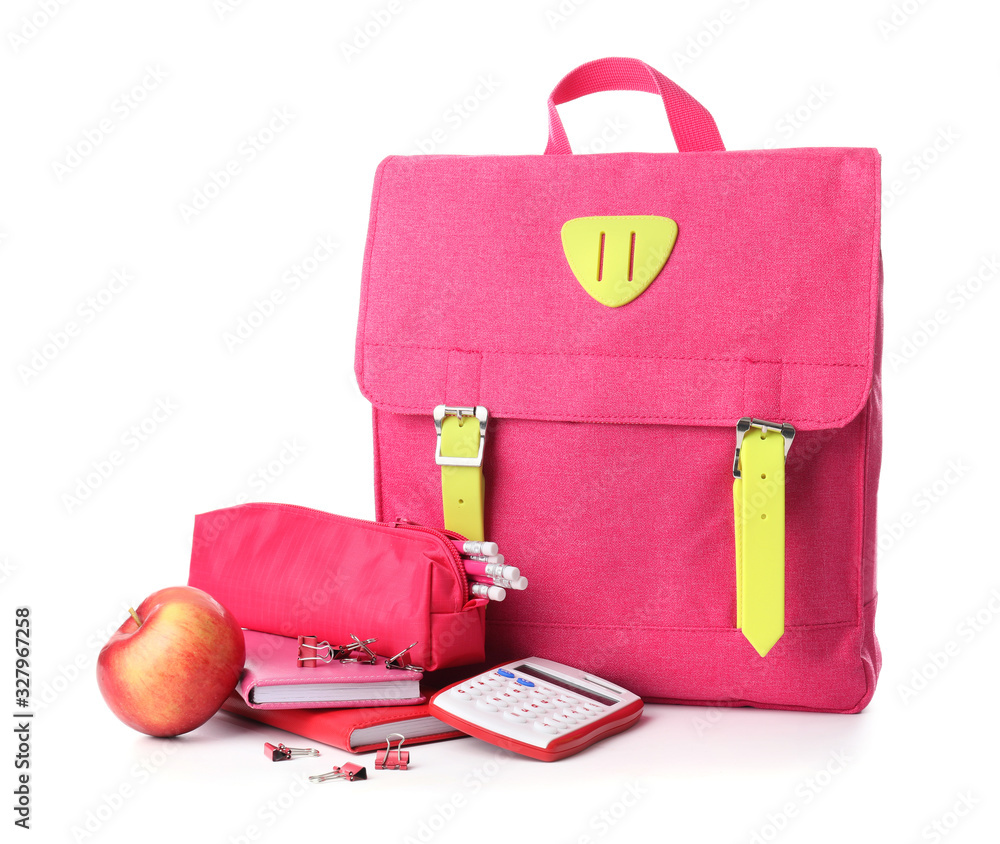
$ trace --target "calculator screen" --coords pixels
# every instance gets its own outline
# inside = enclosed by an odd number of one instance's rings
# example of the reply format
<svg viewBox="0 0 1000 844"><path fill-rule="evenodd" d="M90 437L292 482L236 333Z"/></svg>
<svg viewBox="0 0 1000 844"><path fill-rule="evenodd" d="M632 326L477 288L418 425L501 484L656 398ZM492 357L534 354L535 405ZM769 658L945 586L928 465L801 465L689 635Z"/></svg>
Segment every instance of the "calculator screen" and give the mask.
<svg viewBox="0 0 1000 844"><path fill-rule="evenodd" d="M545 681L563 689L581 694L606 705L615 705L621 701L599 694L591 689L554 676L533 666L522 664L513 669L525 674Z"/></svg>

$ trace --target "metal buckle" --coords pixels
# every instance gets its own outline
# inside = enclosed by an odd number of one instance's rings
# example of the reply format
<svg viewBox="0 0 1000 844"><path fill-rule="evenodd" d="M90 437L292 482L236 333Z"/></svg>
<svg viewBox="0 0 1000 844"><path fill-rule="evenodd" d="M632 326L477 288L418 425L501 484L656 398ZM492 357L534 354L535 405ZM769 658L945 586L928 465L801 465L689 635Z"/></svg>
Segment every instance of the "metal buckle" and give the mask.
<svg viewBox="0 0 1000 844"><path fill-rule="evenodd" d="M784 439L784 455L786 459L795 435L795 428L789 423L776 423L749 417L743 417L736 424L736 444L733 468L733 478L741 478L741 473L739 468L740 452L745 434L752 428L757 428L764 432L771 430L778 431Z"/></svg>
<svg viewBox="0 0 1000 844"><path fill-rule="evenodd" d="M433 416L437 437L435 456L436 465L445 466L482 467L488 419L488 411L484 406L466 407L453 407L441 405L434 408ZM480 436L477 457L442 456L442 429L445 416L455 416L460 420L466 417L473 417L478 420Z"/></svg>

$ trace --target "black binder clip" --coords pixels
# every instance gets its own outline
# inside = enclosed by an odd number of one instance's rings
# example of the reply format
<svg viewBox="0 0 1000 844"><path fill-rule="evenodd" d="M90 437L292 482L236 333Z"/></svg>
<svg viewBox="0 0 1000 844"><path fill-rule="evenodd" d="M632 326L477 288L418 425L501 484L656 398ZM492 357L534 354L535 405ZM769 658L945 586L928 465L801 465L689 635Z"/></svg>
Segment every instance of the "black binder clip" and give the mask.
<svg viewBox="0 0 1000 844"><path fill-rule="evenodd" d="M385 668L390 669L409 670L411 671L422 672L424 668L409 663L407 655L410 650L419 643L415 642L395 655L386 659Z"/></svg>
<svg viewBox="0 0 1000 844"><path fill-rule="evenodd" d="M318 775L310 776L309 781L319 783L335 779L345 779L349 781L367 780L367 773L365 767L352 763L346 763L342 766L335 766L331 772Z"/></svg>
<svg viewBox="0 0 1000 844"><path fill-rule="evenodd" d="M409 758L409 752L401 749L405 740L404 735L397 733L392 733L387 736L385 749L377 752L374 767L379 770L407 770ZM398 743L394 749L392 744L392 738L398 738Z"/></svg>
<svg viewBox="0 0 1000 844"><path fill-rule="evenodd" d="M265 748L265 755L272 761L284 761L289 760L294 757L316 756L320 755L318 750L311 748L291 748L280 743L275 745L266 742L264 746Z"/></svg>

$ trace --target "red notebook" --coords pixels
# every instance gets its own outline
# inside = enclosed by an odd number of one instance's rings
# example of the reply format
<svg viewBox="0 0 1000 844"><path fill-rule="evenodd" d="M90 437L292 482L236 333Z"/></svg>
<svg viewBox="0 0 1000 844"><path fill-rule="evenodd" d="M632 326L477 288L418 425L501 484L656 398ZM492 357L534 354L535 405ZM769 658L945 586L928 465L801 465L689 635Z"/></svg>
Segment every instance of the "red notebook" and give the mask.
<svg viewBox="0 0 1000 844"><path fill-rule="evenodd" d="M223 705L223 711L258 721L264 724L353 753L359 753L383 748L390 733L402 733L406 738L406 744L417 744L464 736L464 734L429 714L428 704L337 709L250 709L238 692L234 691Z"/></svg>

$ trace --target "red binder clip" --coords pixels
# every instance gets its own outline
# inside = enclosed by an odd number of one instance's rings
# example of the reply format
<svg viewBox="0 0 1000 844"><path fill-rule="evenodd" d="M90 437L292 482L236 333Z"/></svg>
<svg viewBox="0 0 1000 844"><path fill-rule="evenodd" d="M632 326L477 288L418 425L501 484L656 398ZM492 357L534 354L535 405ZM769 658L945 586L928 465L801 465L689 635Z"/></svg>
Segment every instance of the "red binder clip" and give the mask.
<svg viewBox="0 0 1000 844"><path fill-rule="evenodd" d="M265 755L273 761L285 761L294 757L313 756L320 756L319 751L312 748L291 748L280 743L276 745L265 742Z"/></svg>
<svg viewBox="0 0 1000 844"><path fill-rule="evenodd" d="M385 667L388 669L398 669L415 671L419 672L424 671L422 667L409 664L408 657L408 652L419 643L415 642L395 655L386 659Z"/></svg>
<svg viewBox="0 0 1000 844"><path fill-rule="evenodd" d="M376 755L375 768L381 770L407 770L410 752L401 750L405 739L404 735L397 733L387 735L387 747L383 750L379 750ZM392 748L392 739L398 737L397 747Z"/></svg>
<svg viewBox="0 0 1000 844"><path fill-rule="evenodd" d="M351 763L347 763L342 766L334 767L332 771L324 774L316 775L308 777L310 781L319 783L335 779L345 779L349 781L363 780L367 779L367 773L365 768L356 764Z"/></svg>

